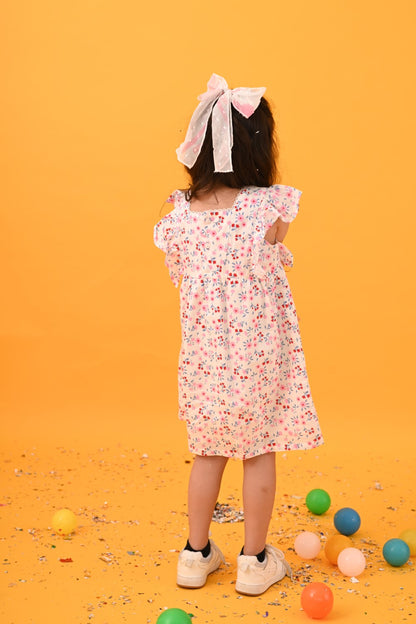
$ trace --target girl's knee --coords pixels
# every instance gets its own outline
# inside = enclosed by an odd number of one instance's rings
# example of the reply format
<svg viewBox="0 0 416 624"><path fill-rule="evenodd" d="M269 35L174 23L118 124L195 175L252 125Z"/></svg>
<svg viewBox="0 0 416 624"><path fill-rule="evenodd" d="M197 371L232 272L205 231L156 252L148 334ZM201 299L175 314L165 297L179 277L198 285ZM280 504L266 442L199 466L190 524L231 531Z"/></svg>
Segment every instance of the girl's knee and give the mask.
<svg viewBox="0 0 416 624"><path fill-rule="evenodd" d="M196 455L194 461L194 462L208 469L210 468L217 470L225 468L225 466L228 460L228 457L220 456L200 455Z"/></svg>
<svg viewBox="0 0 416 624"><path fill-rule="evenodd" d="M275 464L275 452L270 452L268 453L261 454L254 457L243 460L243 464L244 468L248 468L253 467L260 465L270 464L273 465Z"/></svg>

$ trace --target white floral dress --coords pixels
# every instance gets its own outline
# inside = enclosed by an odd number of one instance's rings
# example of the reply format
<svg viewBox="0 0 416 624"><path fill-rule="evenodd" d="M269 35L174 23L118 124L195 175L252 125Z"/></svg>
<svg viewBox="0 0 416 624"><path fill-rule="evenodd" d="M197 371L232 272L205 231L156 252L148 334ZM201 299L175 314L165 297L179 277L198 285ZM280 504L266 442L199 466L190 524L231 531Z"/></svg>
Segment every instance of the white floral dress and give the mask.
<svg viewBox="0 0 416 624"><path fill-rule="evenodd" d="M166 253L165 261L174 284L180 287L180 305L182 341L179 359L179 419L186 421L190 451L199 455L217 455L245 459L269 452L313 448L324 443L309 385L296 310L282 261L287 266L293 266L293 255L281 242L271 246L264 238L266 232L279 216L287 223L296 217L301 190L286 185L274 185L270 187L246 187L240 190L232 208L199 212L192 211L183 191L174 191L168 200L174 207L154 228L154 243Z"/></svg>

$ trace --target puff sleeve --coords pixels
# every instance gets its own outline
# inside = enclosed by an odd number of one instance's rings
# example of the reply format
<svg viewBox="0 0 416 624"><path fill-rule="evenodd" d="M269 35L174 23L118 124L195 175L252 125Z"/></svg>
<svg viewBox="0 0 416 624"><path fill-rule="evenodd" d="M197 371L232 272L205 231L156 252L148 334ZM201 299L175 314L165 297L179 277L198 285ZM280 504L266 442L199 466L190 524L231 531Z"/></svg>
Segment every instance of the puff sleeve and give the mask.
<svg viewBox="0 0 416 624"><path fill-rule="evenodd" d="M297 215L299 208L299 201L302 191L290 186L277 184L269 187L265 202L265 224L266 232L280 216L282 221L288 223L294 220Z"/></svg>
<svg viewBox="0 0 416 624"><path fill-rule="evenodd" d="M153 237L155 245L165 253L165 264L168 268L170 277L175 287L178 287L182 273L180 247L180 229L177 206L158 222L154 227ZM177 197L177 191L168 198L167 202L175 204Z"/></svg>

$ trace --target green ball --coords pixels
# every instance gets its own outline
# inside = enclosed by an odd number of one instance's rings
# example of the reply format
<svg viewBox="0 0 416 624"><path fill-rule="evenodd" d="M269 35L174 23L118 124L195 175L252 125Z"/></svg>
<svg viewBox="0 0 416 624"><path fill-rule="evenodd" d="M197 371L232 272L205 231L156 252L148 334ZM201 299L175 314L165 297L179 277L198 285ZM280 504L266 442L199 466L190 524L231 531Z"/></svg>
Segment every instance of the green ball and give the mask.
<svg viewBox="0 0 416 624"><path fill-rule="evenodd" d="M192 624L192 620L190 616L186 612L181 609L175 608L171 608L164 611L158 618L156 624Z"/></svg>
<svg viewBox="0 0 416 624"><path fill-rule="evenodd" d="M313 489L307 494L306 499L306 505L309 510L313 513L317 515L321 515L329 509L331 502L330 496L325 490L319 489Z"/></svg>

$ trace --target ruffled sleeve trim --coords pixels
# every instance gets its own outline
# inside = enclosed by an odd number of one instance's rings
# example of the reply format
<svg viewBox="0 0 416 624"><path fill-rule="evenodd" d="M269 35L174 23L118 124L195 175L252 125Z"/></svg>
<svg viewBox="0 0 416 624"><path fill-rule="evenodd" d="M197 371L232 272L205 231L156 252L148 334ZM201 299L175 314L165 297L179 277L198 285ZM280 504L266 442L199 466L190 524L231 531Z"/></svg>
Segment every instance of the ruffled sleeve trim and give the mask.
<svg viewBox="0 0 416 624"><path fill-rule="evenodd" d="M297 215L299 208L299 201L302 191L290 186L277 184L269 187L265 200L265 227L266 231L274 224L279 217L285 222L288 223L294 220Z"/></svg>
<svg viewBox="0 0 416 624"><path fill-rule="evenodd" d="M167 203L171 203L177 205L177 206L181 206L184 200L184 192L179 190L175 190L174 192L170 194L166 201Z"/></svg>
<svg viewBox="0 0 416 624"><path fill-rule="evenodd" d="M285 267L293 268L293 254L282 242L278 241L277 242L279 252L279 256L282 263Z"/></svg>
<svg viewBox="0 0 416 624"><path fill-rule="evenodd" d="M165 253L165 264L168 268L170 277L176 288L179 284L182 273L182 266L180 252L180 235L179 212L183 195L182 191L174 191L167 200L168 203L174 204L174 209L159 221L154 227L153 237L155 245Z"/></svg>

